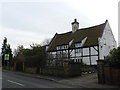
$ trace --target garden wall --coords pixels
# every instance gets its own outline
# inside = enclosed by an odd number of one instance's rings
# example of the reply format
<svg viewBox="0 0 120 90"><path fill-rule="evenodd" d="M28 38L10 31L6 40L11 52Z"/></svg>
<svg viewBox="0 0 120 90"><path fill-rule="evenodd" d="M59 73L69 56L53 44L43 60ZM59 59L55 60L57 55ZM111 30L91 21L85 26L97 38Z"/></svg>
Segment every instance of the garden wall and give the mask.
<svg viewBox="0 0 120 90"><path fill-rule="evenodd" d="M97 62L98 76L98 83L103 84L109 84L120 85L120 68L114 68L108 65L106 65L104 60L98 60Z"/></svg>
<svg viewBox="0 0 120 90"><path fill-rule="evenodd" d="M54 66L50 67L46 67L43 71L43 74L46 75L50 75L63 77L67 77L76 76L80 76L81 74L81 64L79 63L68 62L64 62L63 66L59 67L52 67Z"/></svg>

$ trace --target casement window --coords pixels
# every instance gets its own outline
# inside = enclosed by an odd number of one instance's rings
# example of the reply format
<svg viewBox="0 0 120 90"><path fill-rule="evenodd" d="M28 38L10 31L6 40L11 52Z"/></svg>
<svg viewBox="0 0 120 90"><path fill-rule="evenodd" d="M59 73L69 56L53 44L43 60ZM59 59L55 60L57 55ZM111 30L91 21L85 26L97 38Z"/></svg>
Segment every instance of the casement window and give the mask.
<svg viewBox="0 0 120 90"><path fill-rule="evenodd" d="M115 47L115 43L116 42L112 41L112 46Z"/></svg>
<svg viewBox="0 0 120 90"><path fill-rule="evenodd" d="M58 51L59 50L62 48L59 46L56 47Z"/></svg>
<svg viewBox="0 0 120 90"><path fill-rule="evenodd" d="M106 39L104 37L103 42L103 44L106 45Z"/></svg>
<svg viewBox="0 0 120 90"><path fill-rule="evenodd" d="M68 45L63 45L63 47L62 45L63 49L68 49Z"/></svg>
<svg viewBox="0 0 120 90"><path fill-rule="evenodd" d="M75 49L76 54L77 53L80 53L81 50L79 49Z"/></svg>
<svg viewBox="0 0 120 90"><path fill-rule="evenodd" d="M68 45L60 45L62 46L57 46L56 49L59 50L68 49Z"/></svg>
<svg viewBox="0 0 120 90"><path fill-rule="evenodd" d="M64 49L68 49L68 45L66 45L65 44Z"/></svg>

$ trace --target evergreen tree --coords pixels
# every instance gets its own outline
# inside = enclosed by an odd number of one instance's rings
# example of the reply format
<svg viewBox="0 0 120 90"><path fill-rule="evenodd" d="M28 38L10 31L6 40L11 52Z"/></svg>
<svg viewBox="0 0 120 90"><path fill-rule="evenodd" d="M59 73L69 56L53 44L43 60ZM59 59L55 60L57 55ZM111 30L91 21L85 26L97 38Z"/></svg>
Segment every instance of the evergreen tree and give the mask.
<svg viewBox="0 0 120 90"><path fill-rule="evenodd" d="M12 58L12 51L9 44L7 44L7 38L5 37L3 41L2 48L2 65L5 66L9 63ZM5 60L5 56L6 54L9 55L8 58L9 56L8 60Z"/></svg>
<svg viewBox="0 0 120 90"><path fill-rule="evenodd" d="M5 37L3 41L2 48L2 54L6 53L7 45L7 38Z"/></svg>

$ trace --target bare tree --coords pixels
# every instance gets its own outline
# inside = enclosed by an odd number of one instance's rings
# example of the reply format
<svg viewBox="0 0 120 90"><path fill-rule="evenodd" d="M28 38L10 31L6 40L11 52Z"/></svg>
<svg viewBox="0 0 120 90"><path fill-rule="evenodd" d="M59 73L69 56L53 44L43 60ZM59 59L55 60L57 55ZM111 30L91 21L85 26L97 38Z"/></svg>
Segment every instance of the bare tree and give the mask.
<svg viewBox="0 0 120 90"><path fill-rule="evenodd" d="M49 45L49 44L51 40L51 38L48 38L44 40L43 41L41 44L42 46Z"/></svg>

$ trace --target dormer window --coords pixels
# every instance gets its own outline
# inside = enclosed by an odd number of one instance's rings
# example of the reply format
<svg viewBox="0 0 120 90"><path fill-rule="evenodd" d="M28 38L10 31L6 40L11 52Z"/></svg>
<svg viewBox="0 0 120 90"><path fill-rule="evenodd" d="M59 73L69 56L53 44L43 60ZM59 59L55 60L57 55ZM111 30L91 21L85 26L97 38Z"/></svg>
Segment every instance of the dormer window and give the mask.
<svg viewBox="0 0 120 90"><path fill-rule="evenodd" d="M81 42L77 43L75 45L76 48L81 47Z"/></svg>
<svg viewBox="0 0 120 90"><path fill-rule="evenodd" d="M86 37L81 41L76 43L75 46L76 48L81 47L84 45L87 39L87 37Z"/></svg>

